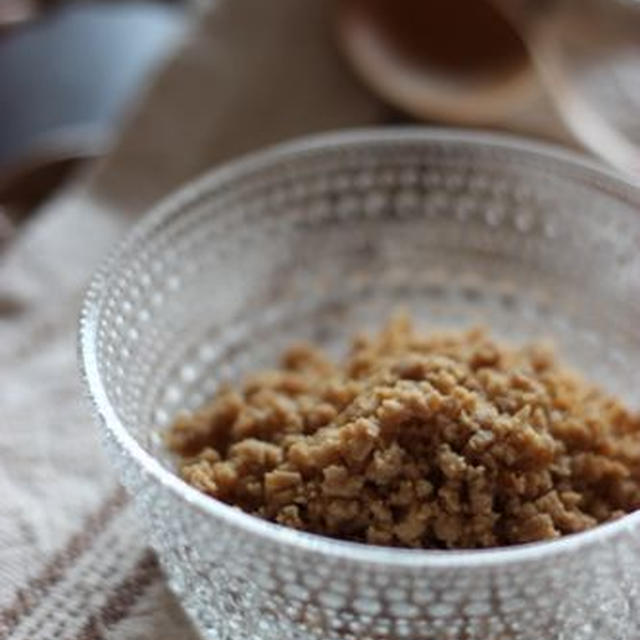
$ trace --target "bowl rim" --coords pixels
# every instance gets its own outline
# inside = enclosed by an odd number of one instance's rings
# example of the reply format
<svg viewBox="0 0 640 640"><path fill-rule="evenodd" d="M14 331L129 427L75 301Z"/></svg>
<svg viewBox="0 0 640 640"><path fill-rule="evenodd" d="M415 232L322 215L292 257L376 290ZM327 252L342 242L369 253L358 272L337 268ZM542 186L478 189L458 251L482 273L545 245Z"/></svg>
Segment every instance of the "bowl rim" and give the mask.
<svg viewBox="0 0 640 640"><path fill-rule="evenodd" d="M77 348L81 378L95 418L143 474L186 503L216 520L275 545L282 545L298 552L321 554L335 560L390 567L469 569L545 560L549 561L555 556L610 542L619 535L630 532L640 525L640 510L586 531L552 540L505 547L467 550L433 550L386 547L341 540L299 531L263 520L201 493L164 466L138 443L121 421L111 403L99 371L95 339L101 305L109 281L119 270L120 259L152 233L157 226L176 212L195 203L202 194L212 192L230 180L285 159L309 152L388 143L458 143L552 161L586 174L599 189L607 187L619 197L625 197L640 211L640 184L593 159L559 146L508 134L465 129L403 125L387 127L349 129L311 135L274 145L211 169L167 196L145 214L115 247L94 274L85 294L80 315Z"/></svg>

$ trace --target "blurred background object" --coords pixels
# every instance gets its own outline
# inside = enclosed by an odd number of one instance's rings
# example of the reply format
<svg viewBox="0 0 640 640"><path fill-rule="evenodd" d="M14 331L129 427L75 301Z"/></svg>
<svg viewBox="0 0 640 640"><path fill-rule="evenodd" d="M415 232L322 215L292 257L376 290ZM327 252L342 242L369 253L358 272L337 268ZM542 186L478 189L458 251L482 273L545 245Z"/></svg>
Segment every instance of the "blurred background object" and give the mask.
<svg viewBox="0 0 640 640"><path fill-rule="evenodd" d="M185 9L178 2L168 3L137 1L122 2L62 2L54 0L1 0L0 5L0 109L0 205L4 208L5 228L9 217L14 222L31 209L85 159L94 157L104 151L117 130L118 123L152 71L172 50L187 22Z"/></svg>
<svg viewBox="0 0 640 640"><path fill-rule="evenodd" d="M420 119L459 124L521 129L533 112L549 110L549 99L575 139L619 169L640 178L640 0L338 0L338 31L341 45L357 74L373 89L392 104ZM546 126L531 132L545 135Z"/></svg>
<svg viewBox="0 0 640 640"><path fill-rule="evenodd" d="M5 30L21 22L24 22L35 17L37 15L39 7L35 0L5 0L0 6L0 30Z"/></svg>
<svg viewBox="0 0 640 640"><path fill-rule="evenodd" d="M535 66L548 92L568 127L583 144L619 169L640 179L640 0L494 0L527 42Z"/></svg>
<svg viewBox="0 0 640 640"><path fill-rule="evenodd" d="M531 98L536 88L536 81L525 44L513 26L489 0L403 0L339 0L338 28L342 44L355 69L372 88L382 94L392 103L418 118L470 125L497 124Z"/></svg>
<svg viewBox="0 0 640 640"><path fill-rule="evenodd" d="M640 0L333 0L340 46L359 77L377 95L405 115L392 118L504 129L573 144L583 144L618 168L640 176ZM105 152L135 98L140 95L154 69L170 55L186 28L191 7L215 5L211 0L0 0L0 227L9 229L85 161ZM293 48L297 34L287 35ZM213 37L222 41L226 36L218 31ZM248 39L238 46L251 49Z"/></svg>

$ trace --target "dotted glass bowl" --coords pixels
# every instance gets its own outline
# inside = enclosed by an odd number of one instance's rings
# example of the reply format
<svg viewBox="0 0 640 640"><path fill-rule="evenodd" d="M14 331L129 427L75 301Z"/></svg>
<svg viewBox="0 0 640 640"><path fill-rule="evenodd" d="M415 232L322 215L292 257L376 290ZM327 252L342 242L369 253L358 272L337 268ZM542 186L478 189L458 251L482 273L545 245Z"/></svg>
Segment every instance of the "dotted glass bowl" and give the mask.
<svg viewBox="0 0 640 640"><path fill-rule="evenodd" d="M171 584L202 633L211 639L292 640L542 640L633 640L639 637L640 512L585 533L550 542L496 550L456 552L400 550L349 543L301 533L257 519L196 492L177 477L159 437L177 410L199 406L223 380L236 378L251 369L271 364L290 339L311 338L338 352L354 328L379 325L393 308L403 306L428 325L465 325L484 321L503 337L551 336L568 360L637 407L640 378L640 190L595 163L544 145L490 134L413 128L347 132L316 137L273 148L213 171L160 204L135 229L94 277L82 313L80 343L83 371L107 450L136 504Z"/></svg>

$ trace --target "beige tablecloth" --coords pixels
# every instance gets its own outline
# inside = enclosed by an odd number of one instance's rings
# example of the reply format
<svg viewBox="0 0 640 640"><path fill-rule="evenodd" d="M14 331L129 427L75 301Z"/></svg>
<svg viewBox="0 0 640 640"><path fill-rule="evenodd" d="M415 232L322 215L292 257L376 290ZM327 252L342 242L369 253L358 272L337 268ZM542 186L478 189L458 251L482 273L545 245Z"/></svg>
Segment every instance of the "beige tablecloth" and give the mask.
<svg viewBox="0 0 640 640"><path fill-rule="evenodd" d="M150 86L141 108L131 115L119 143L96 173L48 203L5 256L0 269L0 638L16 640L190 639L195 635L167 588L124 495L101 452L78 377L75 353L76 320L84 286L98 261L144 208L183 180L230 156L305 132L384 122L390 111L358 85L334 49L328 5L317 0L222 0L194 29L181 50Z"/></svg>

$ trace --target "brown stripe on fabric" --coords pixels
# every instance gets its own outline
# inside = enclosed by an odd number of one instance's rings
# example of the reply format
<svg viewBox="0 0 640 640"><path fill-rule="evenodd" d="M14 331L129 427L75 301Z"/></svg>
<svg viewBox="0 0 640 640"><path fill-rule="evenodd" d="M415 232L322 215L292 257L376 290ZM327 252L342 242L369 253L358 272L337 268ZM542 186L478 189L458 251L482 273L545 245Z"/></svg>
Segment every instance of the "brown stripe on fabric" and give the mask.
<svg viewBox="0 0 640 640"><path fill-rule="evenodd" d="M7 607L0 611L0 639L7 638L11 632L20 622L24 616L31 612L48 592L65 574L70 565L89 549L97 536L122 508L126 501L126 495L123 488L119 487L103 501L95 512L91 513L86 519L81 530L69 538L67 544L48 561L37 575L28 580L24 586L17 589L13 602Z"/></svg>
<svg viewBox="0 0 640 640"><path fill-rule="evenodd" d="M151 550L146 550L131 571L112 591L105 602L96 613L91 616L78 635L75 640L106 640L102 629L108 629L127 617L134 605L152 583L162 575L155 556Z"/></svg>

